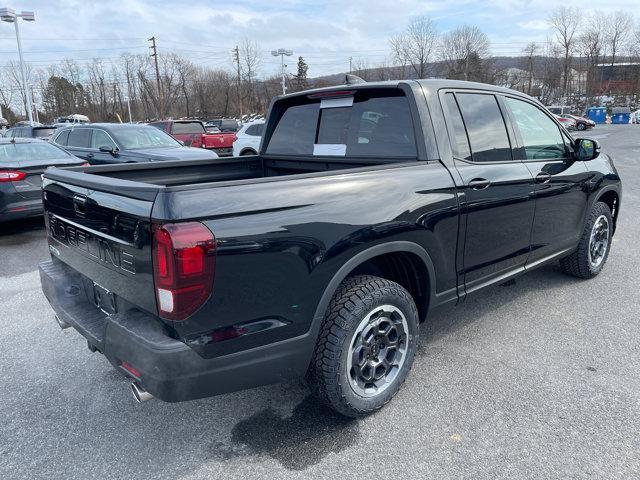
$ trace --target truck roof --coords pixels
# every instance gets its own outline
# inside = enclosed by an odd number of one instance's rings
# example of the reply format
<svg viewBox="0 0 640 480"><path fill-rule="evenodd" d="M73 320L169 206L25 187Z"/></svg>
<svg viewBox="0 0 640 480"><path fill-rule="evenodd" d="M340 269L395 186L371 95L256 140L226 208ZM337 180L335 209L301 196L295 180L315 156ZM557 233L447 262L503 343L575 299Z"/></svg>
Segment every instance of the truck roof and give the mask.
<svg viewBox="0 0 640 480"><path fill-rule="evenodd" d="M390 88L397 87L402 84L409 85L414 82L419 83L422 87L433 90L438 90L448 88L461 88L492 91L515 94L526 97L530 97L521 92L507 88L478 82L472 82L459 80L439 79L420 79L418 80L395 80L385 81L367 82L352 84L347 84L311 89L280 96L277 98L286 98L306 95L319 92L341 90L347 89L350 90L376 88Z"/></svg>

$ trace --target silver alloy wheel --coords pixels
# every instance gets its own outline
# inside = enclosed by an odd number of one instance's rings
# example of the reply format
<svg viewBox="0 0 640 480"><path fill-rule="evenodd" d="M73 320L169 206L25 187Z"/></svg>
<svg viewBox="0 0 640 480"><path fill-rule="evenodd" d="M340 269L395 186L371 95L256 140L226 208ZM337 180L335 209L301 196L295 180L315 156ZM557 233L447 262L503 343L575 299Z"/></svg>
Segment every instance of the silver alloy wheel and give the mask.
<svg viewBox="0 0 640 480"><path fill-rule="evenodd" d="M591 232L589 246L589 261L592 268L598 268L604 260L609 243L610 235L609 221L605 215L600 215L595 222Z"/></svg>
<svg viewBox="0 0 640 480"><path fill-rule="evenodd" d="M408 343L408 323L403 313L396 307L392 305L382 305L371 310L358 325L351 341L346 364L346 374L352 389L357 395L364 397L372 397L378 395L387 389L394 380L405 362Z"/></svg>

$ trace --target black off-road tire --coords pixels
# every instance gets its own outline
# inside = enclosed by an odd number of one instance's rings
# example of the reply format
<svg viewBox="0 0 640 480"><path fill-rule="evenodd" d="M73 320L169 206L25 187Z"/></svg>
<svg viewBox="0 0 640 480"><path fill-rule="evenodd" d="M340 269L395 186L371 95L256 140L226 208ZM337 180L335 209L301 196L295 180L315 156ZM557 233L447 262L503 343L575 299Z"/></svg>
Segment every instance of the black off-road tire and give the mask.
<svg viewBox="0 0 640 480"><path fill-rule="evenodd" d="M411 368L417 348L419 333L419 317L413 298L401 285L389 280L373 276L358 275L345 279L335 293L329 305L322 324L311 364L307 376L307 382L320 401L341 414L350 417L360 417L374 412L390 401L403 384ZM408 328L405 337L406 344L404 356L404 362L382 391L371 396L360 396L351 384L352 380L347 372L349 358L356 331L370 313L377 308L387 305L393 306L403 314Z"/></svg>
<svg viewBox="0 0 640 480"><path fill-rule="evenodd" d="M588 279L594 277L600 273L606 263L611 248L613 229L613 223L611 211L608 205L602 202L596 202L593 206L586 220L581 238L579 242L578 247L572 254L560 260L560 265L563 271L567 274L580 278ZM595 267L590 263L589 254L590 242L592 230L596 221L601 216L605 216L608 222L609 228L609 238L604 257L599 265Z"/></svg>

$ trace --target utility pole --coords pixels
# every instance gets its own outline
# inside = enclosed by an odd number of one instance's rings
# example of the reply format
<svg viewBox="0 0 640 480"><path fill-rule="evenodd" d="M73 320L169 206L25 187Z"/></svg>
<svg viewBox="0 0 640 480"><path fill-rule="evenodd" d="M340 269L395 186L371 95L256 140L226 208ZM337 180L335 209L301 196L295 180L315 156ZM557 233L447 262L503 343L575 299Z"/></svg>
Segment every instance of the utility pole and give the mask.
<svg viewBox="0 0 640 480"><path fill-rule="evenodd" d="M244 116L243 115L243 110L241 92L240 59L239 52L239 48L237 45L232 52L234 55L234 60L236 64L237 68L237 98L239 107L240 117Z"/></svg>
<svg viewBox="0 0 640 480"><path fill-rule="evenodd" d="M349 60L349 72L351 75L352 71L352 58L350 55Z"/></svg>
<svg viewBox="0 0 640 480"><path fill-rule="evenodd" d="M164 112L163 97L161 85L160 74L159 70L155 36L153 36L147 40L151 42L151 46L149 48L154 52L150 56L154 58L157 85L158 93L158 119L161 120L164 118Z"/></svg>
<svg viewBox="0 0 640 480"><path fill-rule="evenodd" d="M33 85L30 86L31 92L31 96L33 109L35 114L35 121L39 123L39 115L38 111L37 104L35 101L35 96L34 89Z"/></svg>

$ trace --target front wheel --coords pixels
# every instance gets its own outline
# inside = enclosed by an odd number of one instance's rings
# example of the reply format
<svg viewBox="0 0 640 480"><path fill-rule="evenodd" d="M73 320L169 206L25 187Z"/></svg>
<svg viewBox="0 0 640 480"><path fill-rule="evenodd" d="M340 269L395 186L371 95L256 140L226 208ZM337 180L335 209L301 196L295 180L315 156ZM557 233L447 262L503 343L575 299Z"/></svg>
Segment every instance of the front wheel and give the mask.
<svg viewBox="0 0 640 480"><path fill-rule="evenodd" d="M586 130L586 125L584 123L581 123L577 124L577 128L579 131L583 131Z"/></svg>
<svg viewBox="0 0 640 480"><path fill-rule="evenodd" d="M345 416L356 417L369 414L379 409L392 399L406 379L414 360L418 339L418 313L412 297L403 287L394 282L374 276L354 276L346 279L339 287L331 301L323 322L307 378L312 389L322 402Z"/></svg>
<svg viewBox="0 0 640 480"><path fill-rule="evenodd" d="M599 274L607 261L611 245L613 230L613 223L611 211L608 205L602 202L598 202L594 204L585 224L581 239L580 239L577 250L560 261L561 267L565 273L581 278L591 278Z"/></svg>

